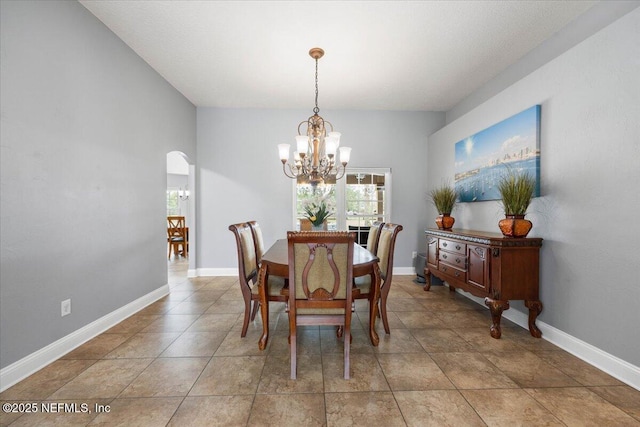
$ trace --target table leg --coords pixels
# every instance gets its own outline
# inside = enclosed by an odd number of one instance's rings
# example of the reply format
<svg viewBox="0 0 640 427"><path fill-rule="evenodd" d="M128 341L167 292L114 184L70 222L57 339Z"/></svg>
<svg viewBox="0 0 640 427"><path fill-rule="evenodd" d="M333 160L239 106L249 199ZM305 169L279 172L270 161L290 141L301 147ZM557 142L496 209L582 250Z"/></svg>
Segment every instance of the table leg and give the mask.
<svg viewBox="0 0 640 427"><path fill-rule="evenodd" d="M486 297L485 299L485 303L489 308L491 313L492 321L492 325L490 331L492 337L498 339L501 337L501 329L500 324L503 310L509 309L509 301L505 300L496 300Z"/></svg>
<svg viewBox="0 0 640 427"><path fill-rule="evenodd" d="M373 296L370 302L370 306L369 333L371 342L373 346L378 346L379 342L379 337L375 329L375 322L377 317L377 313L378 305L380 297L380 290L381 280L380 271L377 263L374 267L372 277L372 286Z"/></svg>
<svg viewBox="0 0 640 427"><path fill-rule="evenodd" d="M264 350L267 344L269 332L269 308L267 298L267 289L266 291L267 281L266 279L267 275L267 268L265 264L262 264L259 271L258 282L258 286L260 306L262 320L263 326L263 332L258 344L259 350Z"/></svg>

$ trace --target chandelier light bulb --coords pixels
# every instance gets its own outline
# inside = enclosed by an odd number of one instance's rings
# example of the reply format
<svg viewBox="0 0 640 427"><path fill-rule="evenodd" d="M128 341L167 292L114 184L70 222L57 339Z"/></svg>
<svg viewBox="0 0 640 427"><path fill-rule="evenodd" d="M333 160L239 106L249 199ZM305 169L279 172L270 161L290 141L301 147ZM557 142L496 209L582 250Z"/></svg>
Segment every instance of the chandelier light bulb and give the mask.
<svg viewBox="0 0 640 427"><path fill-rule="evenodd" d="M340 161L344 166L348 163L350 159L351 149L350 147L340 147Z"/></svg>
<svg viewBox="0 0 640 427"><path fill-rule="evenodd" d="M296 137L297 151L300 153L305 153L305 155L308 151L309 145L309 140L308 136L304 135L298 135Z"/></svg>
<svg viewBox="0 0 640 427"><path fill-rule="evenodd" d="M327 137L325 140L325 152L327 156L334 157L336 153L337 148L337 144L335 138Z"/></svg>
<svg viewBox="0 0 640 427"><path fill-rule="evenodd" d="M279 155L282 162L286 162L287 161L289 157L289 153L290 145L288 144L279 144L278 147Z"/></svg>
<svg viewBox="0 0 640 427"><path fill-rule="evenodd" d="M333 132L329 132L328 136L336 140L336 147L339 147L340 143L340 141L341 133L339 132L331 131Z"/></svg>

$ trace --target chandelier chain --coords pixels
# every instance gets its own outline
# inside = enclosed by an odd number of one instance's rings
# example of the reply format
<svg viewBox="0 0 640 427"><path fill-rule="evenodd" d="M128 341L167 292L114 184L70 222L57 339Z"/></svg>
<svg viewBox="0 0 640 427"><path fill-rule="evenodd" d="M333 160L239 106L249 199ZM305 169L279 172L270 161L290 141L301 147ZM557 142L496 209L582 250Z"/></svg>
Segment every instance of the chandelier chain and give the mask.
<svg viewBox="0 0 640 427"><path fill-rule="evenodd" d="M315 107L313 110L315 114L318 114L319 110L318 105L318 60L316 57L315 62Z"/></svg>

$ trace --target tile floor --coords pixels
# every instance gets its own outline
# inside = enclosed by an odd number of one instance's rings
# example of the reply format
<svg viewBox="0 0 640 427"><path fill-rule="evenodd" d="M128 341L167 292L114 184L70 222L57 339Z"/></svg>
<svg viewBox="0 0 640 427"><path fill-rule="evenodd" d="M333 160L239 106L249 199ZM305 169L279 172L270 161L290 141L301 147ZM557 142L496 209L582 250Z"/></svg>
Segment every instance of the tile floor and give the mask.
<svg viewBox="0 0 640 427"><path fill-rule="evenodd" d="M272 306L272 334L267 350L260 352L256 344L262 328L259 320L251 324L246 338L240 338L243 307L237 281L231 277L186 278L184 261L169 263L170 294L0 394L1 403L34 403L48 405L59 412L23 414L0 413L0 426L80 425L137 426L244 426L248 425L307 426L321 425L334 426L517 426L640 426L640 393L542 339L533 339L528 332L504 319L502 339L496 340L489 337L489 311L440 285L427 292L409 276L395 277L389 300L391 334L386 336L380 324L378 328L381 339L379 347L373 348L368 342L366 301L357 301L351 358L352 380L342 380L342 345L332 328L307 327L299 337L298 381L289 379L286 313L281 304Z"/></svg>

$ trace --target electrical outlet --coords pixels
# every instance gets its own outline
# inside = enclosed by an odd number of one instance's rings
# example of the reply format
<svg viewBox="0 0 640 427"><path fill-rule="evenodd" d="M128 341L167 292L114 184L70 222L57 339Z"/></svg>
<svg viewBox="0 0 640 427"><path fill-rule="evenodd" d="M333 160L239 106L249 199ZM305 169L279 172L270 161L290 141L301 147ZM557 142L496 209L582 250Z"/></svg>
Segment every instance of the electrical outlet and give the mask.
<svg viewBox="0 0 640 427"><path fill-rule="evenodd" d="M68 299L61 302L61 317L71 314L71 299Z"/></svg>
<svg viewBox="0 0 640 427"><path fill-rule="evenodd" d="M417 257L417 253L418 252L414 251L412 253L412 259L416 259Z"/></svg>

